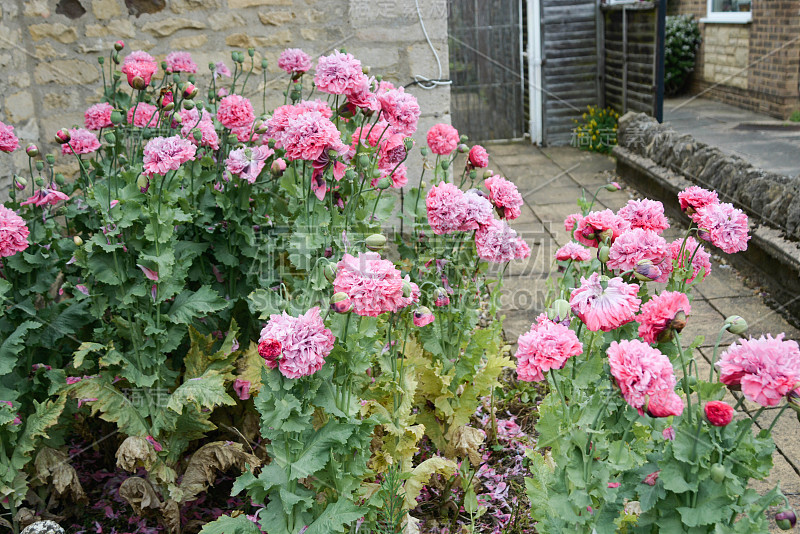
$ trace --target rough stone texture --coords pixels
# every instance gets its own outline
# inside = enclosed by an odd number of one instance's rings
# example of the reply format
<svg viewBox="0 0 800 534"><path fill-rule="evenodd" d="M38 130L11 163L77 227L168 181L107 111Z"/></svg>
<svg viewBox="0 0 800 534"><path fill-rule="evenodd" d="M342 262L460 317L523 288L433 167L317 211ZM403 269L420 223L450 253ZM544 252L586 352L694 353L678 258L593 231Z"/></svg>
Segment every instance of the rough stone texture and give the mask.
<svg viewBox="0 0 800 534"><path fill-rule="evenodd" d="M223 60L231 67L230 50L256 47L256 77L249 82L247 91L260 113L262 82L259 65L262 57L267 59L267 104L274 107L282 104L287 75L277 68L277 58L284 47L301 47L314 58L342 47L356 56L375 73L398 85L407 85L416 73L431 77L438 74L434 57L423 36L414 0L377 1L365 0L0 0L0 91L0 120L13 125L22 145L35 141L43 152L58 151L50 141L57 128L82 124L85 108L98 101L103 83L96 57L104 55L106 79L110 77L109 53L115 40L124 39L126 46L121 56L141 48L161 61L170 50L188 50L198 65L198 84L204 92L209 80L206 64ZM420 147L428 128L438 122L449 122L449 89L446 85L429 92L412 86L408 90L418 98L423 112L415 139ZM448 76L447 19L447 0L419 0L420 10L431 38ZM0 166L0 199L5 199L12 174L27 174L27 158L22 150L3 156ZM408 161L410 179L422 168L417 153ZM72 165L59 155L57 165Z"/></svg>
<svg viewBox="0 0 800 534"><path fill-rule="evenodd" d="M687 179L703 187L716 190L722 199L746 210L754 222L768 225L784 231L791 238L800 239L800 186L800 177L792 178L755 168L742 158L724 153L719 149L696 141L689 135L682 135L667 125L662 125L647 115L628 113L619 120L618 141L620 146L659 165L682 175Z"/></svg>
<svg viewBox="0 0 800 534"><path fill-rule="evenodd" d="M62 527L53 521L38 521L30 525L23 530L20 534L64 534L65 532Z"/></svg>
<svg viewBox="0 0 800 534"><path fill-rule="evenodd" d="M706 80L713 83L721 83L747 90L748 84L747 67L749 55L749 28L745 25L717 25L708 25L705 32L703 73Z"/></svg>

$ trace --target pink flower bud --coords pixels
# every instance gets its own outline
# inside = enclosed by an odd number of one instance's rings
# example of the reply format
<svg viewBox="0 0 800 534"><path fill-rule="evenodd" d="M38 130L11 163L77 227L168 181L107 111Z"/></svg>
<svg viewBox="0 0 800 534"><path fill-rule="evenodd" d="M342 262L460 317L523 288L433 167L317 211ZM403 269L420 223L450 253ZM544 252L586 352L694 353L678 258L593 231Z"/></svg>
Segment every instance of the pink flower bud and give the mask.
<svg viewBox="0 0 800 534"><path fill-rule="evenodd" d="M60 144L66 144L71 140L71 136L68 130L62 128L56 132L55 137L55 141Z"/></svg>
<svg viewBox="0 0 800 534"><path fill-rule="evenodd" d="M114 43L114 47L116 51L121 51L125 46L124 42L121 40L119 40Z"/></svg>

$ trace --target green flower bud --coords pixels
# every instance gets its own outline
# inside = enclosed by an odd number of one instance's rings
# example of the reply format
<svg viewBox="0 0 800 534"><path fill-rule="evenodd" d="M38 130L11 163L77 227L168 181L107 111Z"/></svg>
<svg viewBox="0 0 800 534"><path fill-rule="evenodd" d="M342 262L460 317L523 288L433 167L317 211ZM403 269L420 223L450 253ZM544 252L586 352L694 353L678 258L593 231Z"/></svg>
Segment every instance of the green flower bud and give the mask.
<svg viewBox="0 0 800 534"><path fill-rule="evenodd" d="M58 185L64 185L65 183L65 179L64 175L60 173L56 173L54 177L55 181Z"/></svg>
<svg viewBox="0 0 800 534"><path fill-rule="evenodd" d="M20 176L15 176L15 180L22 188L26 187L28 182L27 181L24 177Z"/></svg>
<svg viewBox="0 0 800 534"><path fill-rule="evenodd" d="M123 116L122 112L118 110L113 110L110 115L110 119L113 124L115 125L119 125L122 121L124 117Z"/></svg>
<svg viewBox="0 0 800 534"><path fill-rule="evenodd" d="M710 474L712 480L717 483L722 483L726 476L726 468L720 464L716 464L711 467Z"/></svg>
<svg viewBox="0 0 800 534"><path fill-rule="evenodd" d="M376 81L379 83L382 81L383 77L384 76L380 74L375 76Z"/></svg>
<svg viewBox="0 0 800 534"><path fill-rule="evenodd" d="M202 131L198 128L196 128L192 130L192 135L195 140L195 141L200 142L202 139Z"/></svg>
<svg viewBox="0 0 800 534"><path fill-rule="evenodd" d="M195 104L193 100L189 99L186 99L182 101L182 107L187 110L192 110L195 106Z"/></svg>
<svg viewBox="0 0 800 534"><path fill-rule="evenodd" d="M606 263L609 259L610 249L611 248L606 245L604 245L599 248L598 253L598 258L602 263Z"/></svg>
<svg viewBox="0 0 800 534"><path fill-rule="evenodd" d="M112 59L116 65L120 63L120 57L118 52L114 52L112 56ZM116 75L116 72L115 73Z"/></svg>
<svg viewBox="0 0 800 534"><path fill-rule="evenodd" d="M26 148L26 154L31 158L35 157L39 154L39 150L37 146L34 144L29 144Z"/></svg>
<svg viewBox="0 0 800 534"><path fill-rule="evenodd" d="M427 157L429 153L429 151L427 147L422 147L420 150L420 152L423 157Z"/></svg>
<svg viewBox="0 0 800 534"><path fill-rule="evenodd" d="M55 162L55 155L51 153L49 153L45 155L45 160L46 160L48 164L53 165Z"/></svg>
<svg viewBox="0 0 800 534"><path fill-rule="evenodd" d="M194 74L189 74L187 77L187 78L189 82L194 84L196 80L196 78Z"/></svg>
<svg viewBox="0 0 800 534"><path fill-rule="evenodd" d="M450 165L450 161L445 159L446 160L441 161L440 165L443 170L447 170L448 169Z"/></svg>
<svg viewBox="0 0 800 534"><path fill-rule="evenodd" d="M348 169L345 174L345 178L350 182L354 181L357 175L355 171L352 169Z"/></svg>
<svg viewBox="0 0 800 534"><path fill-rule="evenodd" d="M229 134L231 135L228 135L227 140L228 144L235 145L237 142L238 144L238 139L237 135L233 134Z"/></svg>
<svg viewBox="0 0 800 534"><path fill-rule="evenodd" d="M135 89L140 91L145 89L146 88L146 84L143 78L139 76L135 76L131 81L131 86Z"/></svg>
<svg viewBox="0 0 800 534"><path fill-rule="evenodd" d="M105 58L103 56L99 56L97 59L98 63L103 66Z"/></svg>
<svg viewBox="0 0 800 534"><path fill-rule="evenodd" d="M372 173L372 178L377 179L378 179L381 177L382 173L381 169L377 168L376 168L372 170L371 175Z"/></svg>
<svg viewBox="0 0 800 534"><path fill-rule="evenodd" d="M775 515L776 525L782 530L789 530L793 529L796 524L797 519L795 514L793 510L790 509L786 509Z"/></svg>
<svg viewBox="0 0 800 534"><path fill-rule="evenodd" d="M16 196L16 190L12 189L10 191L9 189L8 195L11 200L15 200Z"/></svg>
<svg viewBox="0 0 800 534"><path fill-rule="evenodd" d="M83 245L83 241L81 237L76 235L76 236L73 237L73 241L76 246L79 247Z"/></svg>
<svg viewBox="0 0 800 534"><path fill-rule="evenodd" d="M458 145L457 149L459 153L464 153L468 152L469 148L467 145L462 143Z"/></svg>
<svg viewBox="0 0 800 534"><path fill-rule="evenodd" d="M137 186L142 190L148 187L149 181L147 177L143 174L141 174L137 179Z"/></svg>
<svg viewBox="0 0 800 534"><path fill-rule="evenodd" d="M104 139L110 144L115 144L116 142L116 137L113 132L108 132L104 134Z"/></svg>
<svg viewBox="0 0 800 534"><path fill-rule="evenodd" d="M463 143L467 143L468 139L469 139L467 135L461 135L460 138L460 142Z"/></svg>
<svg viewBox="0 0 800 534"><path fill-rule="evenodd" d="M168 67L168 65L166 61L162 61L160 65L161 65L161 69L166 71Z"/></svg>
<svg viewBox="0 0 800 534"><path fill-rule="evenodd" d="M261 68L264 70L266 70L268 66L268 62L266 59L262 59L261 62Z"/></svg>
<svg viewBox="0 0 800 534"><path fill-rule="evenodd" d="M249 57L253 58L255 54L255 49L251 47L247 49L247 52Z"/></svg>
<svg viewBox="0 0 800 534"><path fill-rule="evenodd" d="M558 322L564 321L570 317L571 308L569 302L563 299L557 299L552 304L550 308L548 308L547 313L548 317L552 320Z"/></svg>
<svg viewBox="0 0 800 534"><path fill-rule="evenodd" d="M216 67L215 63L211 62L208 63L208 68L210 71L214 71L216 68Z"/></svg>
<svg viewBox="0 0 800 534"><path fill-rule="evenodd" d="M413 148L414 142L413 138L409 137L405 137L407 138L404 138L404 146L406 151L409 151Z"/></svg>
<svg viewBox="0 0 800 534"><path fill-rule="evenodd" d="M36 170L41 172L44 168L44 162L40 160L38 161L36 161L35 166Z"/></svg>
<svg viewBox="0 0 800 534"><path fill-rule="evenodd" d="M403 295L406 298L410 298L412 295L413 289L411 285L408 281L404 280L402 285Z"/></svg>
<svg viewBox="0 0 800 534"><path fill-rule="evenodd" d="M494 174L492 170L491 170L488 169L483 172L483 179L485 180L489 178Z"/></svg>
<svg viewBox="0 0 800 534"><path fill-rule="evenodd" d="M332 263L327 263L323 270L325 278L332 284L336 277L336 269Z"/></svg>
<svg viewBox="0 0 800 534"><path fill-rule="evenodd" d="M180 76L178 73L174 73L172 76L173 83L177 83L176 84L180 81Z"/></svg>
<svg viewBox="0 0 800 534"><path fill-rule="evenodd" d="M367 248L372 251L378 251L382 250L385 246L387 241L385 236L381 234L372 234L365 239L365 243Z"/></svg>
<svg viewBox="0 0 800 534"><path fill-rule="evenodd" d="M737 335L745 333L748 329L748 325L745 319L740 316L736 315L732 315L725 319L726 329L730 332Z"/></svg>
<svg viewBox="0 0 800 534"><path fill-rule="evenodd" d="M477 179L477 171L474 169L469 172L469 176L471 180L473 180Z"/></svg>
<svg viewBox="0 0 800 534"><path fill-rule="evenodd" d="M358 159L358 163L360 167L365 168L369 165L369 157L365 154L361 154Z"/></svg>
<svg viewBox="0 0 800 534"><path fill-rule="evenodd" d="M43 178L39 177L36 177L34 181L34 182L38 187L42 187L44 184L45 183Z"/></svg>

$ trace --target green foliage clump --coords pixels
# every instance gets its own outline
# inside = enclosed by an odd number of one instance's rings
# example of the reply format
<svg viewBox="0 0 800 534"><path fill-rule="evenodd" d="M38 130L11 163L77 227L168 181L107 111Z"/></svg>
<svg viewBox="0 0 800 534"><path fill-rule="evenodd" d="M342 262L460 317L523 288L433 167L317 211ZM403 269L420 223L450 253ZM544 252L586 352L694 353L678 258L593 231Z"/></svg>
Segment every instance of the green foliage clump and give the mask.
<svg viewBox="0 0 800 534"><path fill-rule="evenodd" d="M682 90L695 67L696 52L702 40L698 23L691 15L667 16L665 39L665 67L664 82L666 95L675 95Z"/></svg>

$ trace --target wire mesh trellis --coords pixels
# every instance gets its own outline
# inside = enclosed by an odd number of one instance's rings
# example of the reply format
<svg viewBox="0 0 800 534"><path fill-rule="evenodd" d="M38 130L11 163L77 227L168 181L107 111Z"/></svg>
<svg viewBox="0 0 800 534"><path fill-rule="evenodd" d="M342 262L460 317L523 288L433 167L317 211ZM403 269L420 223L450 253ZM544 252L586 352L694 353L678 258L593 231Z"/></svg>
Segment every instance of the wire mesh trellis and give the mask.
<svg viewBox="0 0 800 534"><path fill-rule="evenodd" d="M504 140L522 138L526 131L526 101L523 57L524 0L450 0L448 22L451 89L451 112L453 125L473 141Z"/></svg>

